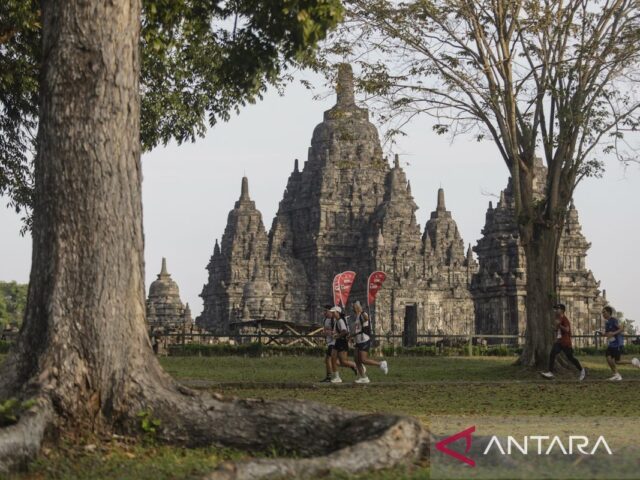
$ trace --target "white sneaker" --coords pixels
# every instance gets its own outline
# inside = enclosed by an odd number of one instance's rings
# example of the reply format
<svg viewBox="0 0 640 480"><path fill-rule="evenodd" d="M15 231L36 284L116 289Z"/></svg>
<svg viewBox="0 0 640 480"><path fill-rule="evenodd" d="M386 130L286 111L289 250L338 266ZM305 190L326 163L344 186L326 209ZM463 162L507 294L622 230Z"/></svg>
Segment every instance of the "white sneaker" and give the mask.
<svg viewBox="0 0 640 480"><path fill-rule="evenodd" d="M554 378L554 374L552 372L548 371L549 372L540 372L540 374L544 377L548 379L552 379Z"/></svg>
<svg viewBox="0 0 640 480"><path fill-rule="evenodd" d="M379 366L382 371L383 371L385 375L388 374L388 366L387 361L382 361Z"/></svg>
<svg viewBox="0 0 640 480"><path fill-rule="evenodd" d="M335 375L331 380L331 383L342 383L342 380L339 375Z"/></svg>
<svg viewBox="0 0 640 480"><path fill-rule="evenodd" d="M370 383L370 381L367 376L363 376L365 377L361 377L355 380L355 383L360 384L366 384Z"/></svg>
<svg viewBox="0 0 640 480"><path fill-rule="evenodd" d="M622 379L621 375L618 373L616 373L616 374L609 378L608 381L621 381Z"/></svg>
<svg viewBox="0 0 640 480"><path fill-rule="evenodd" d="M579 381L583 381L586 376L586 371L583 367L579 375Z"/></svg>
<svg viewBox="0 0 640 480"><path fill-rule="evenodd" d="M636 367L640 368L640 359L639 359L635 357L631 360L631 364Z"/></svg>

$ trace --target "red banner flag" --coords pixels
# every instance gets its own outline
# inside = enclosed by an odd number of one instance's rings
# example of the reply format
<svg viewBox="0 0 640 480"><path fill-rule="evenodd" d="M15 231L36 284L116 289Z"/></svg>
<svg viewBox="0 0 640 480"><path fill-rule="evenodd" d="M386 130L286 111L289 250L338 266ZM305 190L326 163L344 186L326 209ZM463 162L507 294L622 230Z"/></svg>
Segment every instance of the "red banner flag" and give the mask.
<svg viewBox="0 0 640 480"><path fill-rule="evenodd" d="M370 274L368 281L368 306L374 303L376 295L381 288L386 278L386 274L381 271L375 271Z"/></svg>
<svg viewBox="0 0 640 480"><path fill-rule="evenodd" d="M341 299L340 284L339 282L341 274L337 274L334 278L332 286L333 297L334 305L336 306L340 305Z"/></svg>
<svg viewBox="0 0 640 480"><path fill-rule="evenodd" d="M356 273L352 271L345 271L339 275L339 283L342 306L346 307L350 292L352 288Z"/></svg>

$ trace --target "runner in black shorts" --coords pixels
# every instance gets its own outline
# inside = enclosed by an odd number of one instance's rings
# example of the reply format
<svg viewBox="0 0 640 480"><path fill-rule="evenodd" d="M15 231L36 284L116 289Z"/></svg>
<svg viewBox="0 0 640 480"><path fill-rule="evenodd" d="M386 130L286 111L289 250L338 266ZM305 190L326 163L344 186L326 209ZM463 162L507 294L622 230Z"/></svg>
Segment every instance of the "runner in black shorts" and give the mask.
<svg viewBox="0 0 640 480"><path fill-rule="evenodd" d="M358 370L358 376L354 383L369 383L370 381L366 374L366 369L365 365L370 365L377 366L382 369L386 375L388 372L388 366L386 361L378 361L368 358L368 353L371 346L371 336L372 334L368 314L363 311L361 304L358 301L354 303L353 308L355 315L355 344L356 342L355 356L356 366Z"/></svg>
<svg viewBox="0 0 640 480"><path fill-rule="evenodd" d="M356 371L356 364L348 359L348 341L349 331L341 307L336 306L331 309L335 323L335 329L333 337L335 338L335 344L332 352L332 366L334 373L331 382L334 383L341 383L342 381L338 373L338 365L351 368L352 370Z"/></svg>
<svg viewBox="0 0 640 480"><path fill-rule="evenodd" d="M605 306L602 311L602 315L605 321L605 330L604 334L607 339L608 343L607 349L605 354L606 356L607 362L612 371L613 376L608 379L611 381L619 381L623 379L617 369L617 365L620 361L623 343L623 329L618 320L612 316L614 310L609 306Z"/></svg>

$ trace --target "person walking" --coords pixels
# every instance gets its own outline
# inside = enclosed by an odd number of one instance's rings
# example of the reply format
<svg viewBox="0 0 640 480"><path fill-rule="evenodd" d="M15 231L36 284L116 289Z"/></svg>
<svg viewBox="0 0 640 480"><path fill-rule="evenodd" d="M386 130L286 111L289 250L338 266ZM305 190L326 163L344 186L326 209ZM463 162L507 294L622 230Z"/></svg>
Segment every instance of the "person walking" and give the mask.
<svg viewBox="0 0 640 480"><path fill-rule="evenodd" d="M366 369L365 365L378 366L385 374L388 374L388 365L386 361L377 361L368 357L368 353L371 347L372 335L369 316L363 309L359 301L356 301L353 305L353 309L355 316L354 326L355 334L354 338L355 342L355 360L357 371L357 377L354 383L371 383L366 373Z"/></svg>
<svg viewBox="0 0 640 480"><path fill-rule="evenodd" d="M581 366L580 362L574 357L573 352L571 336L571 326L569 321L565 314L566 308L564 304L557 304L554 306L555 320L555 327L557 339L551 350L549 361L549 368L547 372L541 372L542 376L548 379L554 378L554 368L556 356L563 351L567 358L579 371L579 381L584 380L586 373L585 369Z"/></svg>

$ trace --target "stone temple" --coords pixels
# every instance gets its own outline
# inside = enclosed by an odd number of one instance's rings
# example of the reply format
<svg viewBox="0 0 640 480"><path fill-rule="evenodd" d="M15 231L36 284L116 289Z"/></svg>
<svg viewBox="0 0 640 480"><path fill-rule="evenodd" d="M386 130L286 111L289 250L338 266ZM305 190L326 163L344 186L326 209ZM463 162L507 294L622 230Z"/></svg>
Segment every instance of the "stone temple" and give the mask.
<svg viewBox="0 0 640 480"><path fill-rule="evenodd" d="M240 197L231 211L220 244L217 240L207 268L209 276L201 294L204 302L203 312L196 320L199 327L219 333L229 333L231 323L251 319L277 319L300 323L317 323L321 316L321 306L331 300L331 284L336 273L352 269L357 275L350 299L366 300L366 275L375 270L386 271L387 279L376 300L376 334L404 334L410 344L417 334L517 333L523 331L525 267L522 249L519 245L508 188L495 209L490 205L482 237L475 248L477 261L469 244L467 249L451 212L446 209L444 190L434 193L435 208L423 229L416 221L417 206L412 196L410 184L396 157L392 165L384 158L377 130L369 120L368 110L355 105L352 67L342 64L338 72L336 105L324 113L324 120L314 130L307 160L301 168L296 160L271 228L267 233L261 215L250 195L248 179L242 178ZM560 296L588 332L601 299L596 281L584 262L589 245L581 234L577 214L572 206L565 230L560 257L562 261Z"/></svg>
<svg viewBox="0 0 640 480"><path fill-rule="evenodd" d="M146 303L147 321L149 326L153 331L157 328L162 328L166 330L190 330L193 324L190 308L188 304L184 305L181 300L178 286L167 270L166 258L162 258L162 263L161 270L156 280L150 285L148 298Z"/></svg>
<svg viewBox="0 0 640 480"><path fill-rule="evenodd" d="M524 332L526 317L525 309L526 289L526 261L524 251L519 241L519 234L515 219L515 205L510 181L506 189L501 192L500 199L495 208L490 201L481 238L474 249L479 259L479 272L473 277L470 289L475 300L476 332L488 334L516 334ZM607 302L604 295L600 295L599 284L591 271L586 268L586 256L590 245L582 233L577 211L572 201L568 212L561 238L558 255L558 289L556 293L558 301L566 305L568 317L572 320L572 335L591 334L600 327L600 311ZM537 166L537 195L541 195L546 171L540 160Z"/></svg>

